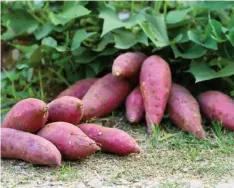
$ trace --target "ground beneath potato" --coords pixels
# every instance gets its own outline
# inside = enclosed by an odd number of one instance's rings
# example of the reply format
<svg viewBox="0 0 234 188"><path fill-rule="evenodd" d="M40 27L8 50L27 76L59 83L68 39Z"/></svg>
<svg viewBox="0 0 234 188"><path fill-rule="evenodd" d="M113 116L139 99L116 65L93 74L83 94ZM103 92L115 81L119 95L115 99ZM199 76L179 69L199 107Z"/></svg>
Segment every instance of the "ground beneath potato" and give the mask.
<svg viewBox="0 0 234 188"><path fill-rule="evenodd" d="M128 187L150 187L171 188L189 187L193 188L210 187L224 188L227 187L234 187L234 134L229 132L224 131L222 139L218 139L212 132L208 137L210 141L200 141L170 125L164 125L159 129L154 132L154 136L150 138L145 135L145 128L143 124L133 126L128 124L121 118L112 117L100 120L106 126L114 126L122 129L126 131L135 138L136 138L142 149L142 153L124 157L99 152L82 161L72 162L64 161L61 168L36 166L19 160L1 160L1 183L3 188L10 187L24 188L31 187L64 187L81 188L90 187L94 188L105 187L121 188ZM211 129L206 127L207 132Z"/></svg>

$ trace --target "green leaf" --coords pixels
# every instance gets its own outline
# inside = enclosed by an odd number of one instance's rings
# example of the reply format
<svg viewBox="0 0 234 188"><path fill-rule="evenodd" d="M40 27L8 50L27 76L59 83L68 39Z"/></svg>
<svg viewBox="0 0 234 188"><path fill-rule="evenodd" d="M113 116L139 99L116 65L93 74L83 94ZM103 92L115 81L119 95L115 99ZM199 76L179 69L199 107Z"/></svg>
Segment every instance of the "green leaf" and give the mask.
<svg viewBox="0 0 234 188"><path fill-rule="evenodd" d="M115 43L115 47L119 49L128 49L137 44L137 43L141 43L146 45L147 47L148 45L148 39L146 35L142 32L138 35L135 35L131 32L127 30L117 30L113 32L114 39Z"/></svg>
<svg viewBox="0 0 234 188"><path fill-rule="evenodd" d="M31 79L32 80L34 69L33 68L29 68L27 71L27 80L29 83Z"/></svg>
<svg viewBox="0 0 234 188"><path fill-rule="evenodd" d="M1 39L4 40L9 40L15 37L16 36L18 35L13 31L13 29L9 27L8 27L6 31L2 34Z"/></svg>
<svg viewBox="0 0 234 188"><path fill-rule="evenodd" d="M5 80L1 80L1 90L3 90L7 85L7 81ZM3 108L2 103L1 104L1 108ZM2 101L1 100L1 102L2 102Z"/></svg>
<svg viewBox="0 0 234 188"><path fill-rule="evenodd" d="M146 20L145 19L144 14L144 10L140 12L137 14L135 14L128 19L127 21L123 21L119 19L117 14L115 11L108 7L104 7L106 8L102 8L100 11L99 17L105 20L103 25L101 37L108 33L109 32L115 29L125 27L129 28L134 26L137 25L137 22Z"/></svg>
<svg viewBox="0 0 234 188"><path fill-rule="evenodd" d="M25 11L20 10L13 13L10 17L10 23L9 25L16 33L21 34L25 32L28 34L29 34L35 31L37 28L39 24L32 16Z"/></svg>
<svg viewBox="0 0 234 188"><path fill-rule="evenodd" d="M93 70L95 73L96 74L98 74L100 71L100 66L101 62L98 60L97 60L89 64L89 65Z"/></svg>
<svg viewBox="0 0 234 188"><path fill-rule="evenodd" d="M38 48L38 45L36 44L27 46L19 45L15 45L13 44L11 45L18 49L22 52L24 53L27 58L30 58L31 54Z"/></svg>
<svg viewBox="0 0 234 188"><path fill-rule="evenodd" d="M172 40L176 43L184 43L189 41L189 39L187 33L188 32L181 32Z"/></svg>
<svg viewBox="0 0 234 188"><path fill-rule="evenodd" d="M75 71L72 71L68 69L67 71L66 69L66 78L69 82L73 83L80 79L85 78L85 67L82 67ZM64 67L67 68L67 67L68 66Z"/></svg>
<svg viewBox="0 0 234 188"><path fill-rule="evenodd" d="M36 1L29 1L27 2L30 7L35 10L39 10L43 8L43 7L46 2L44 1L38 0L34 0Z"/></svg>
<svg viewBox="0 0 234 188"><path fill-rule="evenodd" d="M17 75L15 70L8 70L10 71L3 70L3 73L1 73L2 75L0 76L4 78L0 78L2 79L7 78L12 82L18 79L19 78L19 74L18 73Z"/></svg>
<svg viewBox="0 0 234 188"><path fill-rule="evenodd" d="M87 65L85 70L86 74L86 77L89 78L94 78L92 77L96 76L96 74L92 67L91 68L88 64L88 67Z"/></svg>
<svg viewBox="0 0 234 188"><path fill-rule="evenodd" d="M95 72L95 76L105 69L108 68L110 68L112 64L110 61L109 63L103 62L103 60L99 58L99 59L96 60L89 64L89 65L93 70ZM105 56L104 59L106 59Z"/></svg>
<svg viewBox="0 0 234 188"><path fill-rule="evenodd" d="M30 67L26 64L16 64L16 68L20 70L23 69L28 68Z"/></svg>
<svg viewBox="0 0 234 188"><path fill-rule="evenodd" d="M100 53L91 52L87 50L83 51L82 53L77 56L75 57L77 57L76 62L79 64L86 64L91 62L98 58L98 57L103 56L107 56L115 54L118 50L114 48L109 48Z"/></svg>
<svg viewBox="0 0 234 188"><path fill-rule="evenodd" d="M233 6L234 4L234 2L232 1L187 1L187 2L185 1L184 3L192 7L197 7L205 9L214 10L219 10L229 8Z"/></svg>
<svg viewBox="0 0 234 188"><path fill-rule="evenodd" d="M62 12L56 14L52 12L49 13L49 17L53 24L56 25L60 25L58 24L64 25L73 19L83 16L87 15L92 11L90 11L83 6L77 3L74 4L74 2L66 2L66 4Z"/></svg>
<svg viewBox="0 0 234 188"><path fill-rule="evenodd" d="M73 38L71 48L72 51L75 50L75 49L80 47L82 41L83 41L94 34L95 34L95 32L87 33L85 29L79 29L81 30L77 30Z"/></svg>
<svg viewBox="0 0 234 188"><path fill-rule="evenodd" d="M206 37L202 36L204 35L196 32L194 32L190 30L188 32L188 38L192 41L200 45L209 49L216 50L218 49L217 44L217 42L209 36Z"/></svg>
<svg viewBox="0 0 234 188"><path fill-rule="evenodd" d="M107 49L98 55L99 56L106 56L115 54L118 50L114 48L109 48Z"/></svg>
<svg viewBox="0 0 234 188"><path fill-rule="evenodd" d="M175 23L170 23L172 24L167 23L167 30L168 28L170 32L170 29L182 27L186 27L188 25L192 22L192 18L187 18L189 19L185 19L179 22Z"/></svg>
<svg viewBox="0 0 234 188"><path fill-rule="evenodd" d="M234 47L234 27L233 27L226 36L228 40L229 40L233 47Z"/></svg>
<svg viewBox="0 0 234 188"><path fill-rule="evenodd" d="M108 44L114 43L114 39L112 34L111 33L107 33L104 37L103 36L100 42L94 50L93 48L94 51L99 52L103 51L106 47Z"/></svg>
<svg viewBox="0 0 234 188"><path fill-rule="evenodd" d="M196 80L196 83L199 82L207 80L209 80L217 78L226 77L234 75L234 62L229 62L229 64L224 67L224 68L217 72L211 68L210 68L208 63L203 62L199 62L193 61L190 66L189 70L185 72L189 72L193 74ZM221 61L219 60L217 59L217 61Z"/></svg>
<svg viewBox="0 0 234 188"><path fill-rule="evenodd" d="M230 29L233 28L234 24L234 11L232 11L232 13L230 17L229 22L227 27Z"/></svg>
<svg viewBox="0 0 234 188"><path fill-rule="evenodd" d="M217 58L219 59L214 59L209 62L209 65L212 66L216 66L220 68L221 69L226 66L230 64L232 62L224 58Z"/></svg>
<svg viewBox="0 0 234 188"><path fill-rule="evenodd" d="M52 23L50 22L48 22L34 32L34 36L35 36L37 40L39 40L45 37L51 33L54 27Z"/></svg>
<svg viewBox="0 0 234 188"><path fill-rule="evenodd" d="M54 48L59 52L63 52L68 51L67 46L58 46Z"/></svg>
<svg viewBox="0 0 234 188"><path fill-rule="evenodd" d="M87 51L89 50L83 47L80 47L72 51L71 52L73 56L79 56L86 52Z"/></svg>
<svg viewBox="0 0 234 188"><path fill-rule="evenodd" d="M41 42L42 45L46 45L52 47L57 47L57 42L54 38L50 37L45 37L47 38L44 38Z"/></svg>
<svg viewBox="0 0 234 188"><path fill-rule="evenodd" d="M180 10L173 10L168 12L166 16L166 20L167 24L174 24L179 22L184 21L187 15L191 9L189 7L188 9Z"/></svg>
<svg viewBox="0 0 234 188"><path fill-rule="evenodd" d="M34 65L35 65L41 62L41 61L43 57L43 52L45 51L47 51L52 48L46 45L42 45L40 46L34 51L30 57L30 62Z"/></svg>
<svg viewBox="0 0 234 188"><path fill-rule="evenodd" d="M234 61L233 45L229 42L224 42L226 43L221 43L220 45L219 52L218 50L219 54L217 54L221 57L223 57L231 61Z"/></svg>
<svg viewBox="0 0 234 188"><path fill-rule="evenodd" d="M25 33L30 34L34 32L37 28L39 25L39 24L30 14L23 10L18 10L13 12L6 18L7 26L7 30L4 34L3 32L2 38L3 40L7 40L11 39L15 36L21 35L21 34Z"/></svg>
<svg viewBox="0 0 234 188"><path fill-rule="evenodd" d="M211 28L211 33L210 33L212 37L213 38L219 42L221 42L225 41L224 34L223 36L222 29L222 24L219 22L213 19L209 19L209 25Z"/></svg>
<svg viewBox="0 0 234 188"><path fill-rule="evenodd" d="M204 47L194 44L190 47L184 52L183 53L179 51L177 47L174 45L171 46L172 49L175 56L176 57L174 58L181 57L185 59L193 59L201 57L205 54L206 54L207 50Z"/></svg>
<svg viewBox="0 0 234 188"><path fill-rule="evenodd" d="M146 15L146 20L150 22L154 32L156 33L154 34L159 36L155 37L165 42L166 45L167 43L168 45L169 41L166 25L165 22L164 17L161 13L160 15Z"/></svg>
<svg viewBox="0 0 234 188"><path fill-rule="evenodd" d="M168 36L164 19L164 16L162 15L158 15L157 17L149 15L145 15L146 17L147 22L139 22L140 27L141 27L146 35L147 35L157 48L161 48L169 45L169 41Z"/></svg>

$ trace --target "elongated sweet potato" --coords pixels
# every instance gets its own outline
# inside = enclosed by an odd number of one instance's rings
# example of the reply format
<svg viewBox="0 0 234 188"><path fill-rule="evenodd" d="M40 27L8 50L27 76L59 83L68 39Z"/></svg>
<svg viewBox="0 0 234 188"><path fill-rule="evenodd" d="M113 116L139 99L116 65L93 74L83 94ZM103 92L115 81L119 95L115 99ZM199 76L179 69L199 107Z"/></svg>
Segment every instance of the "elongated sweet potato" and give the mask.
<svg viewBox="0 0 234 188"><path fill-rule="evenodd" d="M147 123L148 129L148 133L152 133L152 126L155 125L159 124L164 114L165 108L169 97L171 86L171 73L170 68L166 61L161 58L162 57L156 56L155 55L147 58L143 63L140 74L140 89L143 97L145 110L145 115Z"/></svg>
<svg viewBox="0 0 234 188"><path fill-rule="evenodd" d="M128 96L125 103L126 113L126 117L129 122L133 123L137 123L143 118L144 114L144 105L143 100L140 89L139 87L138 87L134 89Z"/></svg>
<svg viewBox="0 0 234 188"><path fill-rule="evenodd" d="M82 120L86 120L90 119L94 117L98 117L103 116L111 112L122 104L126 97L130 91L130 86L129 82L121 78L116 77L109 73L94 83L84 97L82 101L83 101L83 116Z"/></svg>
<svg viewBox="0 0 234 188"><path fill-rule="evenodd" d="M115 128L111 128L105 127L95 124L90 124L86 123L84 124L80 124L79 127L82 131L92 139L100 146L103 151L120 155L127 155L133 153L138 153L140 152L140 148L136 141L129 135L125 132L119 129Z"/></svg>
<svg viewBox="0 0 234 188"><path fill-rule="evenodd" d="M60 166L61 164L61 155L57 148L50 142L43 138L33 134L13 129L9 128L1 128L1 157L4 158L21 159L28 162L35 164L46 165L56 165Z"/></svg>
<svg viewBox="0 0 234 188"><path fill-rule="evenodd" d="M38 99L30 98L21 101L14 105L10 111L7 114L5 118L2 123L2 127L5 128L11 128L24 131L27 132L35 133L42 128L47 120L48 116L48 106L42 101Z"/></svg>
<svg viewBox="0 0 234 188"><path fill-rule="evenodd" d="M87 79L83 79L78 81L65 90L60 93L57 97L58 98L65 96L71 96L79 98L77 99L82 99L85 94L86 94L89 89L97 80L97 78L85 78Z"/></svg>
<svg viewBox="0 0 234 188"><path fill-rule="evenodd" d="M53 122L55 123L51 123L47 124L44 128L39 131L38 135L50 141L58 148L62 155L65 159L74 160L82 159L92 154L98 150L99 148L94 141L87 136L81 129L69 123L63 122Z"/></svg>
<svg viewBox="0 0 234 188"><path fill-rule="evenodd" d="M187 131L191 133L196 137L201 139L205 139L205 132L202 126L202 121L198 103L196 100L187 89L180 85L176 84L172 84L170 95L168 102L168 107L169 115L172 121L178 126Z"/></svg>
<svg viewBox="0 0 234 188"><path fill-rule="evenodd" d="M234 130L234 100L233 100L227 95L221 92L217 91L207 91L200 95L199 99L199 103L202 111L206 117L212 120L214 120L221 121L224 127L229 129Z"/></svg>
<svg viewBox="0 0 234 188"><path fill-rule="evenodd" d="M48 118L50 122L53 122L62 121L74 124L76 124L81 120L83 113L83 108L82 101L79 99L75 97L69 96L65 96L54 100L48 104L49 110L49 116Z"/></svg>
<svg viewBox="0 0 234 188"><path fill-rule="evenodd" d="M141 66L146 57L143 53L137 52L128 52L118 56L114 61L112 68L112 74L116 76L127 78L133 77L133 76L137 75L140 71Z"/></svg>

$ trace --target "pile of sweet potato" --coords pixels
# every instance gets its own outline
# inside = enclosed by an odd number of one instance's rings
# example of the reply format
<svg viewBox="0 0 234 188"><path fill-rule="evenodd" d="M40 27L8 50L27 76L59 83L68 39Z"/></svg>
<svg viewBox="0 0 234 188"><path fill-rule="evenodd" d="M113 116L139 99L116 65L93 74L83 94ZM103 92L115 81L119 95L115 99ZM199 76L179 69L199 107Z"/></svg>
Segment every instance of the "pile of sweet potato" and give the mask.
<svg viewBox="0 0 234 188"><path fill-rule="evenodd" d="M234 130L234 101L228 96L218 91L208 91L202 94L198 98L198 102L187 89L180 85L172 82L171 70L167 62L159 56L154 55L149 57L139 52L128 52L117 57L113 63L112 72L100 78L96 78L86 79L79 81L59 94L54 100L47 104L40 100L32 98L25 99L17 103L8 113L2 123L1 134L1 157L21 159L35 164L48 165L56 165L60 166L62 159L69 160L79 160L87 157L99 150L120 155L127 155L133 153L139 153L141 150L135 139L123 131L115 128L110 128L95 124L85 123L86 120L105 116L125 103L126 113L126 119L131 123L137 123L141 121L145 118L148 132L151 135L153 127L159 125L165 113L169 113L170 118L174 124L191 133L196 137L202 139L206 139L205 132L202 125L202 120L200 110L203 112L204 116L210 119L221 121L224 127L229 129Z"/></svg>

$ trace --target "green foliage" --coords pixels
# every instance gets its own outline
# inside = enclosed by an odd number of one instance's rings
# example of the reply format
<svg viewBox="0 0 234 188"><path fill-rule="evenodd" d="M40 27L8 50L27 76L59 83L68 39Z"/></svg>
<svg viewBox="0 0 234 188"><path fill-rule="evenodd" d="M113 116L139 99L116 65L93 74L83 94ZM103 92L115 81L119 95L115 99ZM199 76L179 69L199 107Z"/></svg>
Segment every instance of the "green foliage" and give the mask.
<svg viewBox="0 0 234 188"><path fill-rule="evenodd" d="M234 63L225 59L215 59L210 62L209 63L193 61L191 64L190 69L187 71L194 75L196 79L196 82L199 82L216 78L220 78L234 75ZM211 65L219 66L219 70L216 71L209 67L213 66Z"/></svg>
<svg viewBox="0 0 234 188"><path fill-rule="evenodd" d="M1 20L3 46L17 48L21 52L16 65L9 70L4 65L1 79L3 92L3 98L6 103L12 99L17 100L30 96L48 100L60 90L66 86L82 78L102 75L105 71L109 70L115 57L124 51L142 51L148 55L157 54L165 58L172 67L174 79L190 80L190 84L196 83L189 77L194 77L196 82L200 82L219 78L224 79L233 91L234 59L234 2L220 2L197 1L190 2L172 1L74 1L23 1L19 2L1 2Z"/></svg>

